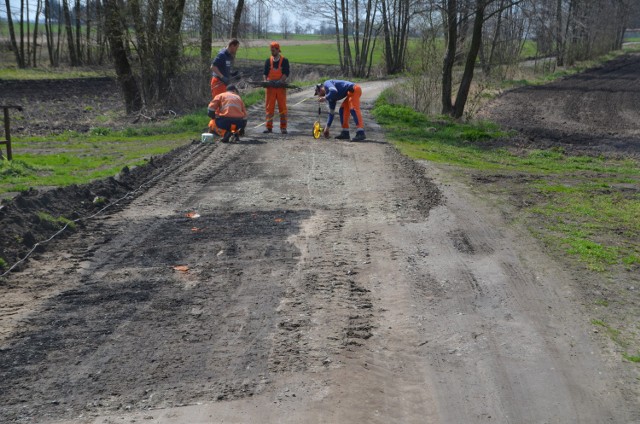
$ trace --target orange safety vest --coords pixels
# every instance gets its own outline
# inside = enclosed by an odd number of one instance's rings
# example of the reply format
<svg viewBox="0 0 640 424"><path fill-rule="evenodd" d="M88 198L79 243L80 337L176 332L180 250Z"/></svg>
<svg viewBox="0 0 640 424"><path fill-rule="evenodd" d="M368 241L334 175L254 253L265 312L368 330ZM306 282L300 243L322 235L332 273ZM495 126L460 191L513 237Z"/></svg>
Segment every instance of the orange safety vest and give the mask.
<svg viewBox="0 0 640 424"><path fill-rule="evenodd" d="M274 58L272 55L270 58L270 69L267 77L268 81L278 81L283 76L282 69L282 63L284 59L284 56L280 55L280 60L279 60L277 69L274 69Z"/></svg>
<svg viewBox="0 0 640 424"><path fill-rule="evenodd" d="M245 106L240 96L232 92L226 91L216 96L209 104L209 108L215 111L217 117L238 118L246 118L247 114Z"/></svg>

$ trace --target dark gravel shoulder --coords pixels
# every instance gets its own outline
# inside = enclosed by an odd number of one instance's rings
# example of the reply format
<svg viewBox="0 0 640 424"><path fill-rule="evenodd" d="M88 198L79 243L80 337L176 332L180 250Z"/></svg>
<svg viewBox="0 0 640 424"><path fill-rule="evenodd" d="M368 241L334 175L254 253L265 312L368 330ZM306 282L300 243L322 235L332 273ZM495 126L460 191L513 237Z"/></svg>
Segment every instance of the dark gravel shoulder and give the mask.
<svg viewBox="0 0 640 424"><path fill-rule="evenodd" d="M188 144L164 155L153 157L144 165L130 169L126 167L116 176L83 185L76 185L44 191L33 189L22 193L11 199L4 199L0 205L0 256L5 262L5 271L27 255L36 246L67 226L60 234L59 238L81 229L86 218L97 213L108 214L120 209L145 190L154 177L168 167L182 155ZM45 247L38 245L35 250L36 253ZM13 268L17 271L27 262Z"/></svg>

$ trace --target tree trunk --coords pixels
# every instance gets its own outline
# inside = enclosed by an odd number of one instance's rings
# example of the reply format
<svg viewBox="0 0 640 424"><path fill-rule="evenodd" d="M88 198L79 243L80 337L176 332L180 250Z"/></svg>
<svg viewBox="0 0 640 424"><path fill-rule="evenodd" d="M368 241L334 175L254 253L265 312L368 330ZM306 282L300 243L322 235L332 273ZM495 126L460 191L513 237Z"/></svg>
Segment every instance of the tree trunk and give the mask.
<svg viewBox="0 0 640 424"><path fill-rule="evenodd" d="M25 63L24 59L20 54L15 35L14 27L12 18L11 13L10 0L5 0L5 2L7 13L7 22L9 31L11 46L16 58L16 63L19 68L25 68Z"/></svg>
<svg viewBox="0 0 640 424"><path fill-rule="evenodd" d="M473 31L470 49L467 56L463 76L458 91L452 113L453 118L458 118L462 117L470 89L473 78L476 61L481 44L482 38L482 29L484 21L484 14L486 6L485 0L477 0L476 12L473 27Z"/></svg>
<svg viewBox="0 0 640 424"><path fill-rule="evenodd" d="M76 0L74 9L75 13L76 35L75 33L76 41L76 50L78 65L82 64L82 60L83 54L82 56L81 39L81 31L80 8L80 0Z"/></svg>
<svg viewBox="0 0 640 424"><path fill-rule="evenodd" d="M181 50L181 33L180 31L184 12L185 0L165 0L163 9L164 29L163 33L165 41L162 50L164 53L164 59L160 78L159 79L159 93L170 93L169 98L177 93L171 93L171 80L177 75L180 62Z"/></svg>
<svg viewBox="0 0 640 424"><path fill-rule="evenodd" d="M381 0L382 21L383 27L384 40L385 62L387 74L394 74L393 58L391 42L391 36L390 25L388 16L388 12L386 0Z"/></svg>
<svg viewBox="0 0 640 424"><path fill-rule="evenodd" d="M562 12L562 0L557 0L556 7L556 20L555 24L556 28L556 62L558 66L564 66L564 44L563 35Z"/></svg>
<svg viewBox="0 0 640 424"><path fill-rule="evenodd" d="M209 66L212 55L212 38L213 16L212 10L213 2L212 0L200 0L199 3L201 27L200 41L201 46L200 50L201 56L201 62L203 74L201 90L206 93L209 84L210 74Z"/></svg>
<svg viewBox="0 0 640 424"><path fill-rule="evenodd" d="M40 15L42 12L42 0L38 0L37 2L35 19L34 23L33 42L33 49L32 53L33 67L37 67L37 51L38 39L39 19Z"/></svg>
<svg viewBox="0 0 640 424"><path fill-rule="evenodd" d="M490 75L492 71L493 67L495 53L497 44L500 38L503 13L504 9L504 4L505 0L500 0L500 4L495 30L494 30L489 53L487 60L481 60L482 65L485 75ZM482 54L482 48L480 52Z"/></svg>
<svg viewBox="0 0 640 424"><path fill-rule="evenodd" d="M238 38L238 33L242 14L244 6L244 0L238 0L234 15L233 20L231 31L231 38Z"/></svg>
<svg viewBox="0 0 640 424"><path fill-rule="evenodd" d="M85 45L85 49L86 53L85 55L87 64L92 64L92 51L91 36L90 38L91 32L91 24L92 22L90 10L90 2L87 2L86 7L86 26Z"/></svg>
<svg viewBox="0 0 640 424"><path fill-rule="evenodd" d="M123 93L127 113L138 111L142 108L142 99L129 62L126 54L124 29L118 7L117 0L104 0L105 30L111 47L111 51L117 76Z"/></svg>
<svg viewBox="0 0 640 424"><path fill-rule="evenodd" d="M335 31L336 37L337 49L340 65L341 70L344 72L346 65L343 58L341 42L340 31L338 16L338 9L337 0L334 0L334 21Z"/></svg>
<svg viewBox="0 0 640 424"><path fill-rule="evenodd" d="M69 7L68 0L62 0L62 4L64 16L66 34L70 60L72 66L78 66L78 60L76 54L71 23L71 19Z"/></svg>
<svg viewBox="0 0 640 424"><path fill-rule="evenodd" d="M349 32L348 9L348 0L341 0L342 26L342 46L344 59L343 62L344 66L342 70L345 73L350 74L352 70L352 58L350 46L349 41Z"/></svg>
<svg viewBox="0 0 640 424"><path fill-rule="evenodd" d="M52 25L51 14L51 0L45 0L44 19L45 33L46 37L47 49L50 64L52 67L56 66L54 59L54 41Z"/></svg>
<svg viewBox="0 0 640 424"><path fill-rule="evenodd" d="M23 59L25 67L27 66L27 55L25 55L25 45L24 41L25 39L24 34L25 24L24 17L25 13L24 12L25 0L20 0L20 13L19 28L20 38L19 42L20 46L20 55ZM28 9L28 3L27 6Z"/></svg>
<svg viewBox="0 0 640 424"><path fill-rule="evenodd" d="M455 61L457 49L456 50L458 24L457 17L457 0L448 0L446 7L447 12L446 19L447 30L446 41L447 46L445 56L443 60L442 89L442 114L451 114L453 109L452 98L452 94L453 68Z"/></svg>

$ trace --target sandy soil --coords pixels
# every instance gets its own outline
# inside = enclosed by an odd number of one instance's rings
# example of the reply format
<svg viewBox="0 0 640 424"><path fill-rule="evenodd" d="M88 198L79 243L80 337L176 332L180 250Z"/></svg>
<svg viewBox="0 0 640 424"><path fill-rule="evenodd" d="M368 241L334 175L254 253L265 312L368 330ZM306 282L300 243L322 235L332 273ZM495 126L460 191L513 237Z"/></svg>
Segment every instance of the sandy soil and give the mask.
<svg viewBox="0 0 640 424"><path fill-rule="evenodd" d="M365 111L368 142L357 143L311 139L310 132L318 113L309 89L290 95L290 135L261 135L262 108L253 108L250 128L241 143L208 145L193 143L156 162L137 177L127 174L118 178L134 188L138 178L153 179L137 195L119 201L113 209L84 223L80 231L54 242L0 282L3 294L0 313L0 422L101 423L142 422L175 423L489 423L640 423L637 374L601 345L580 306L581 283L484 197L442 167L409 161L384 142L384 136ZM388 82L363 83L365 110Z"/></svg>

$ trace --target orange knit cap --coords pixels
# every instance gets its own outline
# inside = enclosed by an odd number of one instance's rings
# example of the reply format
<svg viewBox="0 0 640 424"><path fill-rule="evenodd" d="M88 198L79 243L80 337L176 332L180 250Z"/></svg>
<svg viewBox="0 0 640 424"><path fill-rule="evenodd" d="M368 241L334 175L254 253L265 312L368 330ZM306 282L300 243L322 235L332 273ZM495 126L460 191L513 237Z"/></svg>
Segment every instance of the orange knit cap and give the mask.
<svg viewBox="0 0 640 424"><path fill-rule="evenodd" d="M271 42L273 43L270 43L270 47L273 48L274 48L274 47L278 49L278 51L280 51L280 47L279 43L275 42Z"/></svg>

